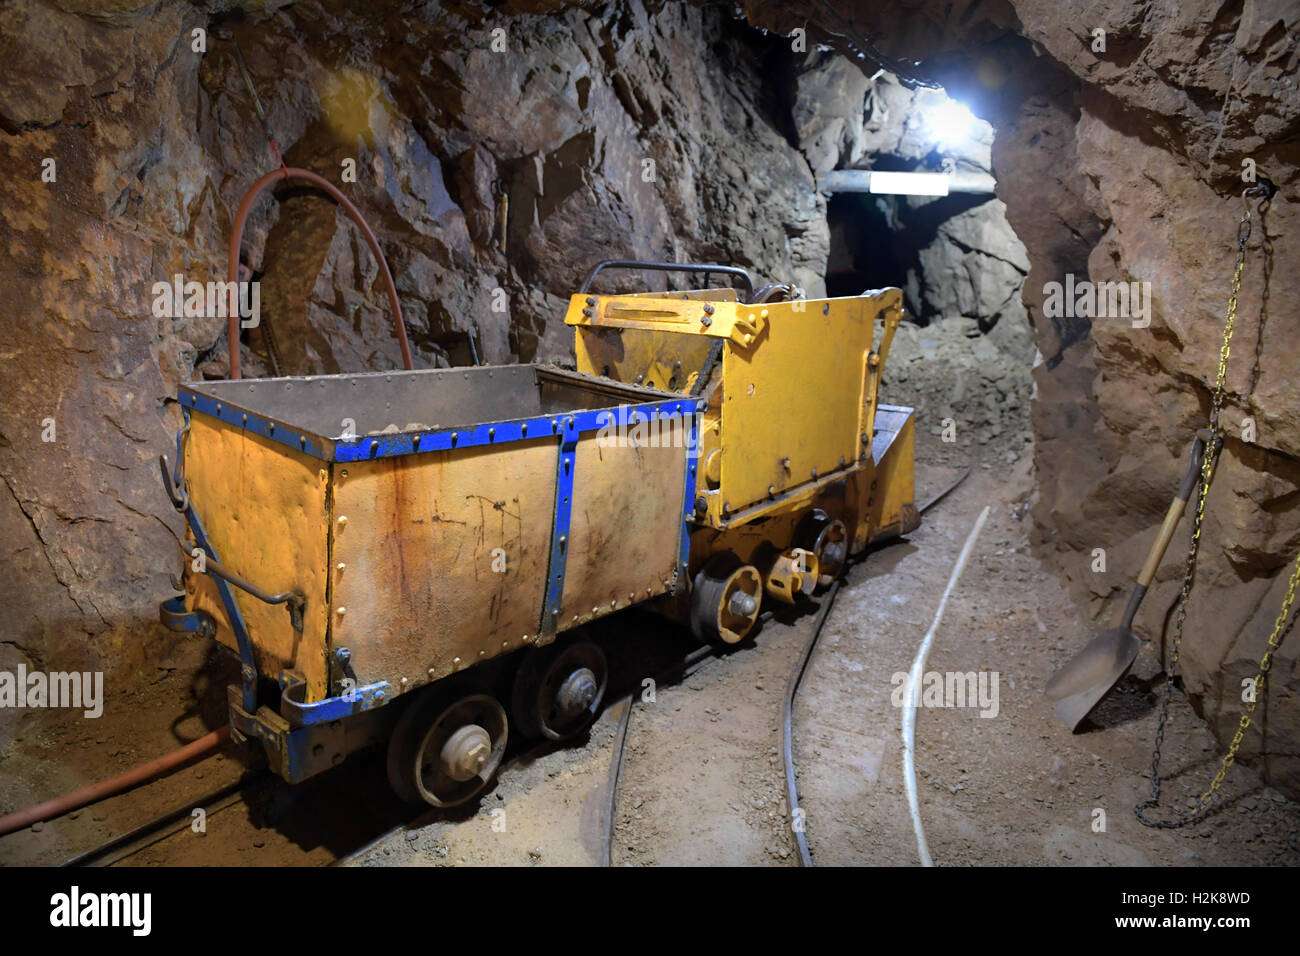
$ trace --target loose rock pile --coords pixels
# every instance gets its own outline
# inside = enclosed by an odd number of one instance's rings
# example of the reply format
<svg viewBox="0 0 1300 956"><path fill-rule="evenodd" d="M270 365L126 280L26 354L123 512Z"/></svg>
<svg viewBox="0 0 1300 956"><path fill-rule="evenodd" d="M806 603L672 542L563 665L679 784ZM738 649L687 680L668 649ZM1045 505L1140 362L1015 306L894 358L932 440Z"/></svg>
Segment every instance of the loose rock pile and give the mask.
<svg viewBox="0 0 1300 956"><path fill-rule="evenodd" d="M882 393L885 401L917 408L917 458L932 464L963 465L972 461L1011 464L1031 445L1030 403L1033 387L1030 372L1036 354L1030 329L1023 319L1004 318L986 334L981 334L976 319L958 316L922 327L908 321L900 324L887 358Z"/></svg>

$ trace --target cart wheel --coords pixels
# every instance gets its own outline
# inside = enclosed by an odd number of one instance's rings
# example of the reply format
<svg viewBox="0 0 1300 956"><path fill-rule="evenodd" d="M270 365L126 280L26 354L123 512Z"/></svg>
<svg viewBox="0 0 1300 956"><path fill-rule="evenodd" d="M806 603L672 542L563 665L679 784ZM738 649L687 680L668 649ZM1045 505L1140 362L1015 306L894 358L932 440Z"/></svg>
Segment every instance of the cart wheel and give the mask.
<svg viewBox="0 0 1300 956"><path fill-rule="evenodd" d="M822 510L813 510L801 521L796 536L796 544L814 553L817 559L819 572L818 589L827 587L843 573L848 551L848 537L844 522L831 518Z"/></svg>
<svg viewBox="0 0 1300 956"><path fill-rule="evenodd" d="M607 686L607 663L603 651L594 642L583 640L565 645L556 644L534 649L525 655L516 674L512 696L512 714L517 730L527 738L561 740L572 738L588 728L595 719Z"/></svg>
<svg viewBox="0 0 1300 956"><path fill-rule="evenodd" d="M414 785L414 772L405 772L409 754L413 756L414 740L417 725L427 716L429 700L416 699L406 704L389 738L387 749L386 771L390 786L399 798L408 803L419 803L421 799Z"/></svg>
<svg viewBox="0 0 1300 956"><path fill-rule="evenodd" d="M700 640L736 643L746 638L757 622L762 600L762 578L754 566L741 564L738 558L728 552L713 557L695 577L691 599L690 621L692 631Z"/></svg>
<svg viewBox="0 0 1300 956"><path fill-rule="evenodd" d="M491 696L478 694L451 700L435 695L408 708L399 720L389 743L387 764L389 781L397 795L410 803L424 802L437 807L456 806L474 797L490 782L502 759L507 741L507 722L504 708Z"/></svg>

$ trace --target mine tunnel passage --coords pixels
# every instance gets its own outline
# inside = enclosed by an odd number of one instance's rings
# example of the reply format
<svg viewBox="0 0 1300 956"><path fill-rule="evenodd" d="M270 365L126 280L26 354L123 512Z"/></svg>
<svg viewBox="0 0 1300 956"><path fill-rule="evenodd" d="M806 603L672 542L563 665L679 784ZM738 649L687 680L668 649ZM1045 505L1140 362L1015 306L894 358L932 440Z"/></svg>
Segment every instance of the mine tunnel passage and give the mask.
<svg viewBox="0 0 1300 956"><path fill-rule="evenodd" d="M1021 295L1029 267L1027 250L1008 222L1005 205L996 195L991 156L994 128L942 91L907 90L885 77L874 79L865 96L862 140L834 157L812 154L811 160L826 165L835 157L837 168L820 174L827 191L828 256L825 285L829 296L854 296L868 289L897 286L903 289L906 314L887 364L884 387L891 400L917 407L919 453L951 466L974 455L1002 466L1018 461L1030 442L1029 408L1032 391L1030 371L1038 353Z"/></svg>

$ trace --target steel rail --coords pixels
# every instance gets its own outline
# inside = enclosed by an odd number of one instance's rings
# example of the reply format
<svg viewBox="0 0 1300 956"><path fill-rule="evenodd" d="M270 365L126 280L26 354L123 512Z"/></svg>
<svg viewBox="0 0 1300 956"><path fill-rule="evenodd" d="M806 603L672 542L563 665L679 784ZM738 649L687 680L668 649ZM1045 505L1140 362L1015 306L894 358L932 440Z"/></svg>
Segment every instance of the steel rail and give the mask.
<svg viewBox="0 0 1300 956"><path fill-rule="evenodd" d="M207 819L237 803L244 788L266 774L254 773L242 776L237 780L214 790L205 796L179 804L140 825L60 862L58 867L99 866L111 866L135 855L192 826L193 809L204 808ZM113 856L114 850L126 850Z"/></svg>
<svg viewBox="0 0 1300 956"><path fill-rule="evenodd" d="M805 644L795 668L788 682L782 706L783 759L785 772L788 807L801 867L813 866L804 830L803 821L799 816L798 794L792 752L793 720L793 707L794 699L822 629L841 586L841 581L837 579L823 598L811 637Z"/></svg>
<svg viewBox="0 0 1300 956"><path fill-rule="evenodd" d="M625 698L627 705L615 734L607 779L607 801L605 811L601 867L612 867L612 848L618 789L624 763L625 748L632 711L635 705L636 697L630 694ZM718 648L710 643L694 650L662 673L655 681L656 686L665 683L675 675L682 679L691 674L707 660L715 656Z"/></svg>

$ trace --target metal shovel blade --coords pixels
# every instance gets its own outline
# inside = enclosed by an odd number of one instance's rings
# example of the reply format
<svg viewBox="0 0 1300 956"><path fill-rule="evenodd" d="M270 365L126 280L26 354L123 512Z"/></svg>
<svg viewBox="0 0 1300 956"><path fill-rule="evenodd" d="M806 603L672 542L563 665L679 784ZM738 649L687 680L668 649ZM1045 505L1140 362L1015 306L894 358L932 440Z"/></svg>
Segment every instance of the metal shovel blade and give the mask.
<svg viewBox="0 0 1300 956"><path fill-rule="evenodd" d="M1142 641L1127 628L1119 627L1107 630L1095 638L1053 676L1047 684L1046 692L1058 717L1072 731L1114 687L1134 663Z"/></svg>
<svg viewBox="0 0 1300 956"><path fill-rule="evenodd" d="M1047 684L1046 692L1058 717L1073 731L1088 714L1114 687L1134 663L1142 642L1132 631L1133 621L1183 514L1186 504L1200 477L1207 444L1216 440L1211 432L1198 432L1193 442L1183 480L1147 556L1146 561L1136 580L1119 627L1107 630L1095 638L1057 672Z"/></svg>

